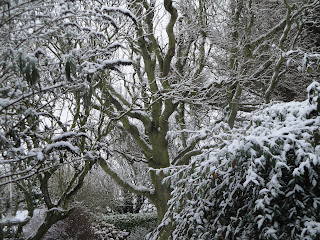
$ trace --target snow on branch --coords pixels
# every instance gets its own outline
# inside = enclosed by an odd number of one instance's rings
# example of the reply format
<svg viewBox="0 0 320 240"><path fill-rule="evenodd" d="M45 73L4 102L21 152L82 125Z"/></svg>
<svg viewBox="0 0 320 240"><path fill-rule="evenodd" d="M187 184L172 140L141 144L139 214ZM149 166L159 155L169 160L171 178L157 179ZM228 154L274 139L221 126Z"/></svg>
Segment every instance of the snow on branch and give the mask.
<svg viewBox="0 0 320 240"><path fill-rule="evenodd" d="M130 60L116 59L114 60L107 60L103 61L102 65L103 69L109 69L122 65L127 66L132 64L132 61Z"/></svg>
<svg viewBox="0 0 320 240"><path fill-rule="evenodd" d="M65 82L62 82L45 88L43 88L36 92L33 91L29 93L23 95L16 99L12 100L4 99L0 98L0 105L3 107L0 109L0 113L5 110L12 106L13 105L17 103L34 95L49 91L51 91L55 89L60 88L65 86Z"/></svg>
<svg viewBox="0 0 320 240"><path fill-rule="evenodd" d="M132 61L130 60L120 59L116 59L114 60L105 60L99 63L93 62L85 61L82 63L83 69L83 71L88 73L91 74L108 69L115 70L119 72L122 72L119 70L119 66L127 66L132 64Z"/></svg>
<svg viewBox="0 0 320 240"><path fill-rule="evenodd" d="M110 167L104 158L100 158L99 163L102 168L106 173L112 177L112 179L122 187L136 194L145 196L149 198L153 195L154 191L151 189L147 188L143 186L137 186L130 183L120 177L119 173L118 173L112 169Z"/></svg>
<svg viewBox="0 0 320 240"><path fill-rule="evenodd" d="M90 139L88 135L84 133L77 133L72 131L70 132L66 132L61 134L57 136L52 139L54 141L52 142L64 141L70 138L75 137L79 137L83 136Z"/></svg>
<svg viewBox="0 0 320 240"><path fill-rule="evenodd" d="M29 222L31 218L28 215L26 218L22 218L18 216L9 216L5 217L1 219L0 220L0 225L1 227L6 226L10 226L14 225L25 224Z"/></svg>
<svg viewBox="0 0 320 240"><path fill-rule="evenodd" d="M74 146L69 142L64 141L60 141L52 144L48 144L44 149L44 153L46 154L50 153L55 150L66 150L74 154L79 155L80 155L79 150L80 149Z"/></svg>
<svg viewBox="0 0 320 240"><path fill-rule="evenodd" d="M173 159L172 164L175 165L188 164L191 158L192 157L197 155L201 153L203 151L196 149L194 149L197 144L202 140L206 139L208 135L208 133L204 128L203 130L197 131L195 135L188 138L187 141L187 145L184 149L179 152L177 156Z"/></svg>
<svg viewBox="0 0 320 240"><path fill-rule="evenodd" d="M105 6L100 9L102 10L100 11L109 13L112 12L118 12L126 16L127 16L132 19L135 24L137 24L137 22L138 22L136 17L132 12L127 9L122 8L118 7L105 7Z"/></svg>

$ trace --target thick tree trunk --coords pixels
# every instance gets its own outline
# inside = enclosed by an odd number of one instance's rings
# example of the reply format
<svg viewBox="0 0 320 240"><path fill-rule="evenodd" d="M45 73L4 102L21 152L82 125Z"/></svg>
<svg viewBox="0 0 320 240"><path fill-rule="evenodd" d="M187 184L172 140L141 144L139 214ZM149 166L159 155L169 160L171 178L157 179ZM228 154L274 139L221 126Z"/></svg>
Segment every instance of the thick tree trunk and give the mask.
<svg viewBox="0 0 320 240"><path fill-rule="evenodd" d="M65 211L51 210L46 213L46 216L44 221L38 229L36 233L29 237L28 240L41 240L52 225L61 220L65 219L71 212L71 210Z"/></svg>
<svg viewBox="0 0 320 240"><path fill-rule="evenodd" d="M161 172L157 174L153 171L152 173L151 171L151 177L155 188L155 192L152 196L150 200L155 206L157 210L157 214L158 224L160 224L164 217L168 209L168 201L170 200L171 196L171 190L170 184L164 183L163 180L166 176L163 172ZM168 240L171 235L171 233L173 229L171 223L169 223L169 224L163 227L160 234L158 239L161 240Z"/></svg>
<svg viewBox="0 0 320 240"><path fill-rule="evenodd" d="M151 196L151 201L155 206L157 210L158 224L160 224L164 217L168 209L168 202L171 197L171 188L170 183L163 181L167 175L160 169L170 167L170 160L168 150L168 144L164 134L160 132L155 131L155 132L151 137L152 146L153 150L153 158L149 163L149 167L156 169L158 171L150 171L150 175L155 191ZM172 230L172 225L167 225L163 228L159 238L161 240L167 240L171 234ZM161 126L165 129L168 126Z"/></svg>
<svg viewBox="0 0 320 240"><path fill-rule="evenodd" d="M151 174L152 181L154 185L155 189L155 193L152 196L150 200L155 206L157 210L158 219L159 223L160 223L164 216L168 208L167 204L169 200L171 197L171 190L170 186L162 182L165 176L164 176L163 172L157 174L153 172Z"/></svg>

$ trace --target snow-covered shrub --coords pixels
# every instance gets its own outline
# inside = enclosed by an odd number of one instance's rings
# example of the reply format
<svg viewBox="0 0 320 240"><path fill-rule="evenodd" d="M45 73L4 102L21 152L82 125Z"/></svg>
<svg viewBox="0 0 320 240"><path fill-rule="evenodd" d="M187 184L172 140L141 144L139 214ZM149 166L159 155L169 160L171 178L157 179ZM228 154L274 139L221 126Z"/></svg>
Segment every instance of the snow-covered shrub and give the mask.
<svg viewBox="0 0 320 240"><path fill-rule="evenodd" d="M128 240L140 240L144 238L142 237L145 237L152 229L145 227L140 227L138 226L132 229L128 238Z"/></svg>
<svg viewBox="0 0 320 240"><path fill-rule="evenodd" d="M117 229L114 225L110 224L95 224L93 227L93 229L95 233L95 240L103 240L107 239L114 240L112 239L118 240L116 239L121 240L128 239L128 237L130 233L126 231L124 231Z"/></svg>
<svg viewBox="0 0 320 240"><path fill-rule="evenodd" d="M145 227L149 229L152 229L156 227L157 219L157 214L155 213L142 213L136 214L128 213L126 214L108 215L104 215L96 216L95 222L102 224L104 223L113 225L120 229L125 229L129 231L137 227Z"/></svg>
<svg viewBox="0 0 320 240"><path fill-rule="evenodd" d="M221 123L212 129L212 138L206 143L208 150L189 165L171 169L171 175L167 179L172 185L173 189L168 211L161 225L156 229L151 237L155 239L162 226L171 222L174 228L171 239L320 239L320 148L319 144L320 114L320 83L314 83L308 87L309 97L308 101L276 104L254 114L247 128L231 130L226 125Z"/></svg>

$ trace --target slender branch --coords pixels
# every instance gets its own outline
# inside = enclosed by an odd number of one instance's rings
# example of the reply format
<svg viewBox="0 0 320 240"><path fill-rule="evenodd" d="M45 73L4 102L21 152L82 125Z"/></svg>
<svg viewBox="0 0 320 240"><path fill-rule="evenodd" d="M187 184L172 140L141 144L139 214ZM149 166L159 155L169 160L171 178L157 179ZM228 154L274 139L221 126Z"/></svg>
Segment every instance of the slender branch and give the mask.
<svg viewBox="0 0 320 240"><path fill-rule="evenodd" d="M131 124L129 120L125 116L120 119L120 120L124 127L131 135L137 142L142 149L144 153L147 157L151 157L152 155L151 148L142 137L140 134L139 130L136 125Z"/></svg>
<svg viewBox="0 0 320 240"><path fill-rule="evenodd" d="M111 176L114 181L122 187L136 194L145 196L146 197L150 199L151 198L153 194L153 190L149 189L145 187L140 186L136 186L126 181L119 176L119 174L109 167L108 162L107 164L106 160L101 157L99 160L99 163L103 170L110 176Z"/></svg>
<svg viewBox="0 0 320 240"><path fill-rule="evenodd" d="M178 155L173 159L172 164L173 165L180 165L187 164L191 157L199 154L200 152L201 154L201 150L195 150L195 146L202 140L206 139L207 138L207 134L204 134L200 135L193 137L192 142L188 144L188 146L178 153Z"/></svg>
<svg viewBox="0 0 320 240"><path fill-rule="evenodd" d="M82 186L84 182L84 179L85 177L93 166L94 164L94 162L90 161L91 162L86 162L82 172L76 172L73 177L65 191L61 197L58 202L58 207L62 202L64 206L70 198L75 195ZM77 178L79 180L73 189L72 186L74 183Z"/></svg>
<svg viewBox="0 0 320 240"><path fill-rule="evenodd" d="M280 69L285 59L283 52L284 50L284 43L286 40L291 29L292 23L291 13L293 8L292 5L291 7L287 1L288 0L284 0L284 2L287 8L286 19L285 18L286 24L283 33L281 36L279 43L279 47L281 51L280 56L277 61L275 65L273 74L271 79L270 84L265 94L265 100L267 104L268 102L269 104L271 95L278 81L279 77Z"/></svg>
<svg viewBox="0 0 320 240"><path fill-rule="evenodd" d="M175 53L175 49L176 41L174 31L174 26L176 22L178 15L178 13L175 7L173 7L173 1L169 0L164 0L164 6L167 12L171 15L170 20L167 26L166 31L169 39L169 43L167 52L164 59L162 75L164 77L168 75L170 71L172 58L174 57ZM169 87L167 83L165 87Z"/></svg>
<svg viewBox="0 0 320 240"><path fill-rule="evenodd" d="M242 92L242 87L240 82L238 82L236 87L235 94L234 94L232 99L230 103L229 102L230 109L230 113L228 117L228 123L231 128L233 128L235 120L237 114L240 101L240 99Z"/></svg>
<svg viewBox="0 0 320 240"><path fill-rule="evenodd" d="M110 99L111 97L111 101L113 104L117 109L117 110L121 112L126 111L126 115L139 120L143 122L145 126L146 125L149 125L151 122L149 118L142 114L137 111L133 111L129 102L128 102L118 93L110 86L106 87L110 89L109 94ZM125 106L130 109L126 110L122 107Z"/></svg>
<svg viewBox="0 0 320 240"><path fill-rule="evenodd" d="M131 163L134 162L139 162L148 163L145 159L141 157L137 157L125 152L123 152L116 150L112 150L115 152L119 154L125 158L125 159Z"/></svg>
<svg viewBox="0 0 320 240"><path fill-rule="evenodd" d="M41 93L53 90L57 88L64 87L65 85L65 83L61 83L47 88L40 89L40 90L36 92L32 92L27 94L25 94L18 98L12 101L5 106L0 109L0 113L4 110L5 110L17 103L31 96L36 95L40 93Z"/></svg>

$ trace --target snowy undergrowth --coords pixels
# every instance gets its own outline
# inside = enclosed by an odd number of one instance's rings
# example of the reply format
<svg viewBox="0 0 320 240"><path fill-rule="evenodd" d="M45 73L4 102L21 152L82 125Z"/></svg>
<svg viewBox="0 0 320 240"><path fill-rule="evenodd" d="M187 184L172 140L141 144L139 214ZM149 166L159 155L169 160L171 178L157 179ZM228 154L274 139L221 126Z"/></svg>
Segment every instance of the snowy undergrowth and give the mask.
<svg viewBox="0 0 320 240"><path fill-rule="evenodd" d="M106 226L110 225L114 226L118 229L120 229L124 232L130 231L130 234L127 239L130 240L141 240L146 236L148 232L152 231L157 225L157 213L141 213L137 214L127 213L128 214L106 215L102 214L96 215L94 217L96 223L101 226Z"/></svg>
<svg viewBox="0 0 320 240"><path fill-rule="evenodd" d="M141 213L137 214L127 213L128 214L107 215L103 215L95 216L95 221L102 224L104 223L108 224L112 224L116 226L117 228L121 229L125 229L130 231L138 227L144 227L150 229L152 229L156 227L157 219L157 214L155 213Z"/></svg>
<svg viewBox="0 0 320 240"><path fill-rule="evenodd" d="M303 102L295 102L276 104L254 114L250 123L245 129L230 130L225 124L219 124L211 130L212 138L206 143L212 146L188 166L178 167L174 169L170 168L171 174L167 179L173 186L172 198L169 203L169 209L162 223L153 234L153 239L164 224L172 223L175 228L171 239L320 239L320 161L319 152L320 130L320 83L314 83L308 87L309 99Z"/></svg>

